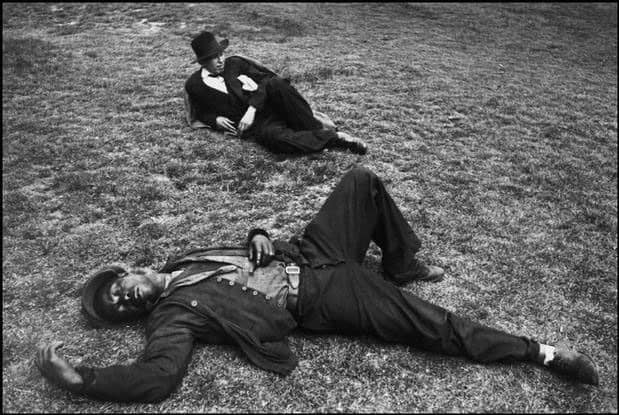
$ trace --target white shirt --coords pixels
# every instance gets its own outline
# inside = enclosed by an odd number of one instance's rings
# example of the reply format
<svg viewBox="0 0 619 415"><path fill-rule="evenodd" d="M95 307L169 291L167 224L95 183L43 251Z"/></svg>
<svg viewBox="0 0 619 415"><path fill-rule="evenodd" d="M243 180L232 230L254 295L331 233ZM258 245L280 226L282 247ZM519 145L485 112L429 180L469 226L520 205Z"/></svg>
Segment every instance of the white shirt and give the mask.
<svg viewBox="0 0 619 415"><path fill-rule="evenodd" d="M201 74L202 79L204 83L208 86L227 94L228 92L227 88L225 84L223 76L219 75L220 76L210 76L211 74L209 71L203 68Z"/></svg>
<svg viewBox="0 0 619 415"><path fill-rule="evenodd" d="M218 90L227 94L228 93L223 76L211 76L211 73L207 70L203 68L201 74L202 79L204 83L208 86ZM246 75L241 74L237 78L242 84L242 89L248 91L253 91L257 90L258 86L251 78Z"/></svg>

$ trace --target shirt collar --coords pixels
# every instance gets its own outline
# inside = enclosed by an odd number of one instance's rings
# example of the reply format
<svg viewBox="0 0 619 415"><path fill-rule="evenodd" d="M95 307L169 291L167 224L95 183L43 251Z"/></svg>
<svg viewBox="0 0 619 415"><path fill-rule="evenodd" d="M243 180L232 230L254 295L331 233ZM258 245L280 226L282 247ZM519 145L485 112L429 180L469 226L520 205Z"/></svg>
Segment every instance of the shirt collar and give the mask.
<svg viewBox="0 0 619 415"><path fill-rule="evenodd" d="M171 282L179 275L185 270L183 269L175 271L171 272L173 273L167 274L165 275L164 286L164 290L168 288Z"/></svg>
<svg viewBox="0 0 619 415"><path fill-rule="evenodd" d="M202 72L201 74L203 78L209 77L218 77L222 75L216 75L209 71L205 68L202 68Z"/></svg>

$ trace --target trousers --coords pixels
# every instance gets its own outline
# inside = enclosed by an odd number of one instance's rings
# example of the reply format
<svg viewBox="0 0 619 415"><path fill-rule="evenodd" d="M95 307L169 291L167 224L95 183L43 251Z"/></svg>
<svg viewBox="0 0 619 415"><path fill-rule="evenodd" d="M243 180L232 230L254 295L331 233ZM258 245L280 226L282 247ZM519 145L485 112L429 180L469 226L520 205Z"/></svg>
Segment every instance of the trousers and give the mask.
<svg viewBox="0 0 619 415"><path fill-rule="evenodd" d="M362 334L374 335L387 342L396 342L452 356L463 356L479 362L488 362L508 359L519 360L535 360L539 352L539 345L536 341L482 325L462 317L399 288L389 280L405 269L416 267L415 254L421 245L419 240L388 193L380 179L367 168L355 168L345 175L305 230L299 244L302 253L311 265L302 275L299 292L297 318L300 328L319 333ZM361 265L371 239L381 248L385 278Z"/></svg>
<svg viewBox="0 0 619 415"><path fill-rule="evenodd" d="M259 143L274 153L308 153L319 152L337 140L337 135L334 131L323 129L322 124L316 119L310 106L296 89L281 77L274 77L266 81L265 87L267 96L264 107L257 113L255 123L248 131L248 135L255 139Z"/></svg>

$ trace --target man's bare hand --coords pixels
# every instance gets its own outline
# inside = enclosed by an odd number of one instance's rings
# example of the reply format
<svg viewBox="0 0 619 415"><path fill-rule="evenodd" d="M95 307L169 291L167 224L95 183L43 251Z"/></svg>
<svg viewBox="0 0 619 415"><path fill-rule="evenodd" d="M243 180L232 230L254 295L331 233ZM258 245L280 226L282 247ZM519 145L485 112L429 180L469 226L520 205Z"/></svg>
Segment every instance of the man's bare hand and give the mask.
<svg viewBox="0 0 619 415"><path fill-rule="evenodd" d="M234 124L231 120L226 117L220 116L219 115L216 119L216 123L218 127L225 130L230 132L235 135L237 135L237 130L234 126Z"/></svg>
<svg viewBox="0 0 619 415"><path fill-rule="evenodd" d="M272 259L274 255L274 247L271 241L264 235L259 234L254 236L250 242L248 256L250 261L252 261L255 263L256 267L268 265Z"/></svg>
<svg viewBox="0 0 619 415"><path fill-rule="evenodd" d="M244 131L245 131L251 127L254 122L255 118L256 109L254 107L250 106L247 110L246 112L239 122L238 129L238 133L239 137L241 137Z"/></svg>
<svg viewBox="0 0 619 415"><path fill-rule="evenodd" d="M37 355L35 363L41 372L43 376L53 383L66 389L73 391L78 391L83 384L83 380L80 374L64 359L57 354L57 349L63 345L63 342L55 341L50 345L40 346Z"/></svg>

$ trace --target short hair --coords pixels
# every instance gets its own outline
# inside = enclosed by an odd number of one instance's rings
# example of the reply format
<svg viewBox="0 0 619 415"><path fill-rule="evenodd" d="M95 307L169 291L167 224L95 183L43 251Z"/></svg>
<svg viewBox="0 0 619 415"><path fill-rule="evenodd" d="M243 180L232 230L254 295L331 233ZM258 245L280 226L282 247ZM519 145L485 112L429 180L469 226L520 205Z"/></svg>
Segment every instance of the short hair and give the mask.
<svg viewBox="0 0 619 415"><path fill-rule="evenodd" d="M109 293L111 287L118 279L123 277L116 277L118 278L111 279L101 286L97 291L94 298L93 306L95 310L103 319L107 321L117 323L127 319L118 315L111 306L112 305Z"/></svg>

